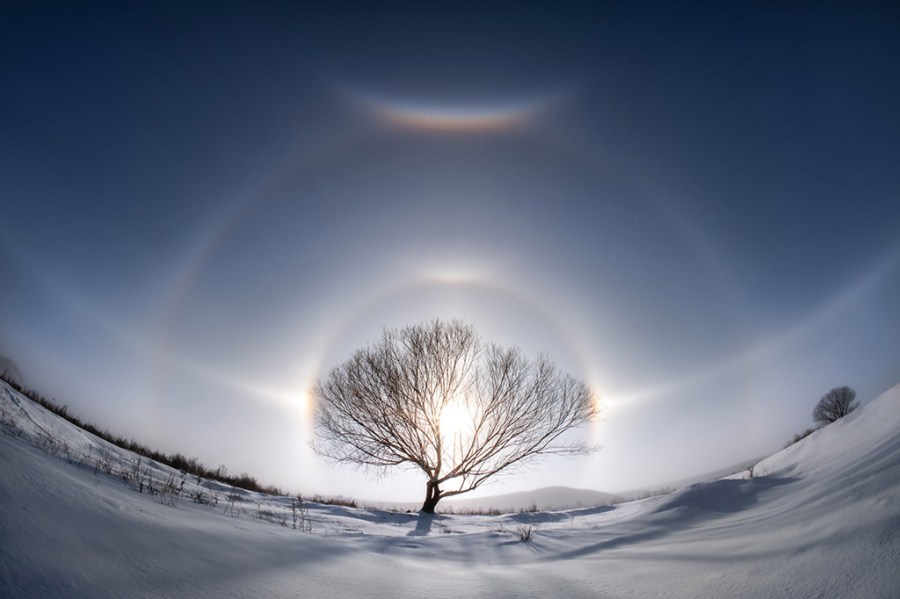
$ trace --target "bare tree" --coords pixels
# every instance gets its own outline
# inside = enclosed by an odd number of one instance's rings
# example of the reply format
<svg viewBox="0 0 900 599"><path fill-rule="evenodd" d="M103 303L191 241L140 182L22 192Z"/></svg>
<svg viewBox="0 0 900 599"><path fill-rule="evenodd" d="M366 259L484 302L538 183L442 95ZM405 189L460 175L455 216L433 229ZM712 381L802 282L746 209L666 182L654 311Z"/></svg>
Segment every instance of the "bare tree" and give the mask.
<svg viewBox="0 0 900 599"><path fill-rule="evenodd" d="M517 349L482 343L472 327L458 321L446 323L436 319L426 324L385 331L381 339L333 369L313 390L316 398L315 421L318 440L312 445L316 452L337 462L372 468L381 473L389 466L406 466L419 469L428 477L422 512L433 513L440 499L474 490L496 473L550 454L562 455L589 454L598 448L566 437L566 432L600 415L595 396L585 383L561 372L544 355L531 362Z"/></svg>
<svg viewBox="0 0 900 599"><path fill-rule="evenodd" d="M814 408L813 416L814 422L824 425L833 422L854 411L858 406L858 402L855 402L856 392L849 386L834 387L822 397Z"/></svg>

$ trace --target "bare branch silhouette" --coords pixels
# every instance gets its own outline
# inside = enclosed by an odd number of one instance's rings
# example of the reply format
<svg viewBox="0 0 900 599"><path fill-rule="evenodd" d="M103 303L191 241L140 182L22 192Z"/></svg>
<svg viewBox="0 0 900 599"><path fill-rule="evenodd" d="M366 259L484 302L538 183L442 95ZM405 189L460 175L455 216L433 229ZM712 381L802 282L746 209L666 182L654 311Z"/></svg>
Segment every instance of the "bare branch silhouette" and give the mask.
<svg viewBox="0 0 900 599"><path fill-rule="evenodd" d="M598 448L566 437L565 433L596 418L600 412L595 396L584 382L560 372L545 355L531 362L517 349L483 344L471 326L457 321L446 323L436 319L429 323L385 332L381 339L333 369L315 388L317 441L313 449L334 461L381 470L393 466L409 466L420 469L427 477L424 512L433 512L440 499L474 490L494 475L509 468L526 464L541 456L587 454Z"/></svg>
<svg viewBox="0 0 900 599"><path fill-rule="evenodd" d="M824 425L833 422L854 411L858 406L858 402L855 402L856 392L849 386L834 387L826 393L819 401L814 409L813 418L816 423Z"/></svg>

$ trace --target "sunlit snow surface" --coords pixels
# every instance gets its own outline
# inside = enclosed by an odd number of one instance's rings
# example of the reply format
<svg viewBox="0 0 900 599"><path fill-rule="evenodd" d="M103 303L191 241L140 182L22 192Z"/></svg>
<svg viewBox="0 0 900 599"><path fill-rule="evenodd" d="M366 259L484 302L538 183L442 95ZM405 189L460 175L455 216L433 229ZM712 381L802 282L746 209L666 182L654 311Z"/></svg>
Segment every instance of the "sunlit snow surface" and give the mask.
<svg viewBox="0 0 900 599"><path fill-rule="evenodd" d="M217 507L199 505L184 496L172 506L126 485L121 479L66 460L58 444L48 453L40 439L48 433L65 444L71 456L99 455L105 444L52 415L3 385L0 389L0 545L0 597L423 597L900 597L900 385L851 415L756 465L752 480L743 474L682 489L670 495L611 507L495 516L424 516L311 504L312 534L292 530L289 500L242 493L238 515L224 512L224 486ZM133 460L127 452L114 449L115 468L125 468ZM521 542L515 533L518 526L534 527L531 542ZM197 490L196 478L188 477L183 494ZM154 476L164 478L169 470L159 466ZM288 528L270 521L285 518Z"/></svg>

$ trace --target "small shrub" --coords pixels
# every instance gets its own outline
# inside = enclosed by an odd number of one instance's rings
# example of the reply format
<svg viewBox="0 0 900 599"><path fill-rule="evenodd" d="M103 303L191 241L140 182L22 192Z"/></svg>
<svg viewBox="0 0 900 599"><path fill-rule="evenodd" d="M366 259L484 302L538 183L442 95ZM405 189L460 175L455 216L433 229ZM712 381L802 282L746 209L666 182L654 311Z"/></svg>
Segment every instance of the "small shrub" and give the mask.
<svg viewBox="0 0 900 599"><path fill-rule="evenodd" d="M48 434L44 433L38 433L38 447L43 450L49 453L53 454L56 441L53 437Z"/></svg>
<svg viewBox="0 0 900 599"><path fill-rule="evenodd" d="M60 445L60 456L64 456L68 463L72 464L73 460L71 450L68 441L63 440Z"/></svg>
<svg viewBox="0 0 900 599"><path fill-rule="evenodd" d="M286 519L280 517L274 510L262 508L261 504L257 503L257 512L255 517L260 520L263 520L272 523L280 524L282 520L284 521L286 526Z"/></svg>
<svg viewBox="0 0 900 599"><path fill-rule="evenodd" d="M17 423L15 418L4 410L0 410L0 423L10 428L15 428Z"/></svg>
<svg viewBox="0 0 900 599"><path fill-rule="evenodd" d="M521 525L516 528L515 533L518 538L520 542L530 542L535 529L531 526L525 525Z"/></svg>
<svg viewBox="0 0 900 599"><path fill-rule="evenodd" d="M534 513L538 512L538 508L537 503L533 501L529 507L520 509L520 513Z"/></svg>
<svg viewBox="0 0 900 599"><path fill-rule="evenodd" d="M229 513L235 517L239 517L241 510L236 504L242 501L242 499L235 489L231 489L226 496L226 505L223 513Z"/></svg>
<svg viewBox="0 0 900 599"><path fill-rule="evenodd" d="M180 482L173 472L166 479L160 489L160 501L163 503L174 507L177 499L180 497L185 481L183 472L180 478Z"/></svg>
<svg viewBox="0 0 900 599"><path fill-rule="evenodd" d="M91 451L93 456L94 474L96 476L98 472L102 472L108 475L111 475L113 470L113 457L111 452L109 449L103 448L97 450L95 455L92 447Z"/></svg>
<svg viewBox="0 0 900 599"><path fill-rule="evenodd" d="M150 475L149 470L145 465L142 457L136 454L133 454L130 464L123 477L128 485L142 493L146 485Z"/></svg>
<svg viewBox="0 0 900 599"><path fill-rule="evenodd" d="M218 494L210 490L206 490L202 487L199 487L197 491L191 493L190 497L194 503L216 507L218 501Z"/></svg>
<svg viewBox="0 0 900 599"><path fill-rule="evenodd" d="M292 515L293 529L305 532L312 532L312 522L309 515L309 509L304 502L301 495L299 495L292 499L291 507Z"/></svg>
<svg viewBox="0 0 900 599"><path fill-rule="evenodd" d="M341 497L327 497L320 495L313 495L310 501L325 505L333 505L352 508L358 508L357 502L353 499Z"/></svg>
<svg viewBox="0 0 900 599"><path fill-rule="evenodd" d="M815 432L816 432L817 428L810 428L802 432L795 434L793 438L783 446L786 448L794 444Z"/></svg>

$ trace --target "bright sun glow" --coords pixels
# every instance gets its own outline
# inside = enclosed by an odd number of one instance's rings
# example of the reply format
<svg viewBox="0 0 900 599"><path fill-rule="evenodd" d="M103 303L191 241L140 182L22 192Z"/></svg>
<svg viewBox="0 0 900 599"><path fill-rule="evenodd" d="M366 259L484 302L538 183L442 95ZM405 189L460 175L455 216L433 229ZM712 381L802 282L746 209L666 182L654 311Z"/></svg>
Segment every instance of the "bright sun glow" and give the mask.
<svg viewBox="0 0 900 599"><path fill-rule="evenodd" d="M454 442L460 439L465 439L469 433L471 426L471 418L464 406L457 402L451 402L444 407L441 414L440 423L442 435L445 442Z"/></svg>
<svg viewBox="0 0 900 599"><path fill-rule="evenodd" d="M292 397L291 403L295 406L297 410L304 414L309 412L312 405L309 392L305 390L298 391Z"/></svg>

